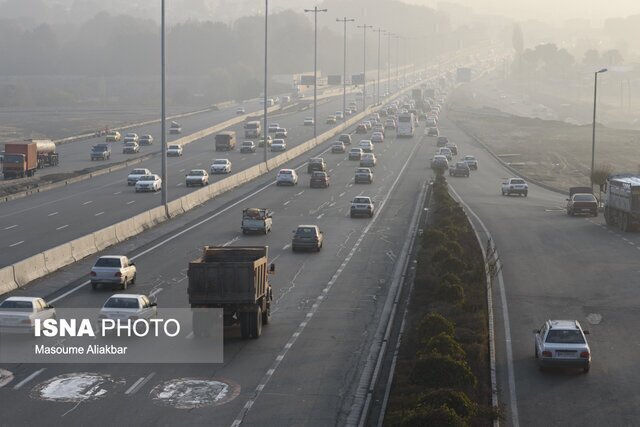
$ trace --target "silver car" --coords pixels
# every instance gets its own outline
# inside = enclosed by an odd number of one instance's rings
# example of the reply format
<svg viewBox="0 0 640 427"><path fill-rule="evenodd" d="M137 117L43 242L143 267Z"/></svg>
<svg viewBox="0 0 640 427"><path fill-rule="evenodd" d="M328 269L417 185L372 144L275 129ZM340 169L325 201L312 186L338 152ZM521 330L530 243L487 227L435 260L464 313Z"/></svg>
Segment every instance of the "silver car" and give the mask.
<svg viewBox="0 0 640 427"><path fill-rule="evenodd" d="M557 367L580 368L586 373L590 371L591 357L591 352L585 336L589 331L583 330L580 324L577 320L547 320L540 329L534 330L535 356L537 362L541 369L548 367Z"/></svg>
<svg viewBox="0 0 640 427"><path fill-rule="evenodd" d="M0 305L0 331L3 333L31 333L35 327L36 319L45 320L45 319L56 318L56 310L42 298L30 297L16 297L6 298Z"/></svg>

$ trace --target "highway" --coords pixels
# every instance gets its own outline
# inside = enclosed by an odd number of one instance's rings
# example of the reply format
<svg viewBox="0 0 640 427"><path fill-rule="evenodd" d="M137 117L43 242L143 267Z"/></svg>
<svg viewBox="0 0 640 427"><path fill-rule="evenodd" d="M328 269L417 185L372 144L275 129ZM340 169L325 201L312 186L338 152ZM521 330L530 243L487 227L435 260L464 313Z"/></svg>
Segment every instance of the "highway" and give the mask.
<svg viewBox="0 0 640 427"><path fill-rule="evenodd" d="M419 138L396 140L392 137L374 147L379 158L373 185L353 185L353 173L359 162L348 161L346 155L325 153L332 182L328 189L309 189L304 158L290 164L299 168L301 180L297 187L275 187L273 172L214 200L123 245L109 249L109 253L123 252L134 258L139 272L138 282L127 292L154 294L160 307L186 307L187 301L185 274L188 261L197 257L203 245L269 245L271 261L275 262L273 319L258 340L241 341L237 327L226 330L224 364L129 365L39 365L17 364L0 367L13 373L15 379L0 389L0 399L3 403L3 424L71 425L105 423L131 425L247 425L299 425L312 426L343 425L351 407L355 390L387 293L392 270L398 260L419 195L431 173L426 167L431 149ZM16 292L22 294L50 296L57 307L98 307L114 292L83 286L89 261L85 260ZM273 232L267 236L242 236L239 227L241 210L251 206L271 208L275 212ZM293 227L305 223L317 223L326 234L322 252L292 253L290 246ZM202 388L183 398L167 392L174 383L188 380L219 381L229 386L228 395L218 401L212 389ZM378 210L373 219L349 218L349 201L356 195L372 195ZM64 376L65 381L87 378L90 372L95 380L84 383L83 394L64 402L52 400L68 397L61 389L52 394L51 382ZM315 149L313 154L321 154L331 146L328 142ZM288 127L293 131L298 117Z"/></svg>
<svg viewBox="0 0 640 427"><path fill-rule="evenodd" d="M154 207L160 205L160 193L135 193L134 187L126 185L126 177L133 167L99 176L63 187L6 202L0 205L0 268L42 251L87 234ZM169 201L195 190L184 186L184 176L191 169L202 168L208 170L213 158L229 158L233 164L232 173L236 172L259 163L264 159L260 149L255 153L240 153L239 149L231 152L215 152L212 135L184 146L184 156L168 158L168 186ZM303 119L313 114L311 109L280 115L272 114L269 122L276 122L290 131L287 139L288 149L313 138L313 126L303 126ZM331 125L325 125L325 117L342 108L342 97L336 97L318 104L318 134L330 129ZM148 168L155 173L160 173L160 157L156 156L142 162L134 167ZM211 126L213 122L208 122L208 113L191 117L195 131ZM230 127L238 133L238 146L244 138L242 124ZM214 182L228 175L210 175L210 182ZM87 162L85 155L89 152L78 155L78 162ZM183 119L182 123L187 133L187 121ZM155 144L153 150L159 150L159 144Z"/></svg>

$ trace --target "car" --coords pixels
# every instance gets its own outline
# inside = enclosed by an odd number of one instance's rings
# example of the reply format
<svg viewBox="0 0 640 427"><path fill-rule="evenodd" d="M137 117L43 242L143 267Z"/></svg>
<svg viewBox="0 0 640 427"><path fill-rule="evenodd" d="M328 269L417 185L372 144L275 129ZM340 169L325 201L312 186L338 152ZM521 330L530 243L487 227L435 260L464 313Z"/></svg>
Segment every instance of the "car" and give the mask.
<svg viewBox="0 0 640 427"><path fill-rule="evenodd" d="M222 159L214 159L210 167L210 174L227 174L231 173L232 165L231 160L224 158Z"/></svg>
<svg viewBox="0 0 640 427"><path fill-rule="evenodd" d="M365 153L370 153L374 151L374 147L372 142L370 141L372 140L361 140L358 145L363 151Z"/></svg>
<svg viewBox="0 0 640 427"><path fill-rule="evenodd" d="M386 134L386 132L384 126L380 124L373 126L373 133L379 133L383 135L384 137Z"/></svg>
<svg viewBox="0 0 640 427"><path fill-rule="evenodd" d="M154 139L152 135L146 134L139 137L139 144L142 145L152 145L154 141Z"/></svg>
<svg viewBox="0 0 640 427"><path fill-rule="evenodd" d="M437 127L438 120L437 119L435 116L427 116L425 123L425 126L430 127Z"/></svg>
<svg viewBox="0 0 640 427"><path fill-rule="evenodd" d="M338 140L342 142L346 145L351 145L352 141L352 138L350 134L341 134L338 138Z"/></svg>
<svg viewBox="0 0 640 427"><path fill-rule="evenodd" d="M288 135L288 132L286 128L278 128L275 133L274 138L277 139L286 139Z"/></svg>
<svg viewBox="0 0 640 427"><path fill-rule="evenodd" d="M108 298L101 308L99 313L98 322L102 322L108 319L113 321L124 320L136 320L141 319L146 320L155 319L157 316L157 303L151 302L148 296L141 294L114 294ZM117 330L118 336L122 334L135 334L132 332L128 332Z"/></svg>
<svg viewBox="0 0 640 427"><path fill-rule="evenodd" d="M348 116L353 114L353 111L349 108L348 107L345 111L345 116Z"/></svg>
<svg viewBox="0 0 640 427"><path fill-rule="evenodd" d="M120 288L126 290L129 284L135 284L137 276L137 270L135 264L128 259L128 257L119 255L107 255L98 257L90 272L90 281L94 291L100 285L115 285Z"/></svg>
<svg viewBox="0 0 640 427"><path fill-rule="evenodd" d="M276 186L287 185L298 185L298 177L297 172L293 169L282 169L277 173L276 180Z"/></svg>
<svg viewBox="0 0 640 427"><path fill-rule="evenodd" d="M274 139L271 145L271 151L273 152L282 151L286 151L287 147L286 143L284 139Z"/></svg>
<svg viewBox="0 0 640 427"><path fill-rule="evenodd" d="M326 188L330 186L330 177L327 172L321 171L314 171L310 178L310 188Z"/></svg>
<svg viewBox="0 0 640 427"><path fill-rule="evenodd" d="M205 186L209 184L209 174L203 169L192 169L186 176L186 181L185 185L188 187L197 185L201 186Z"/></svg>
<svg viewBox="0 0 640 427"><path fill-rule="evenodd" d="M272 221L273 212L266 208L245 208L242 213L242 218L241 227L243 234L255 233L268 234L272 229L273 219Z"/></svg>
<svg viewBox="0 0 640 427"><path fill-rule="evenodd" d="M245 114L246 112L245 108L241 107L238 107L236 110L236 114L239 115Z"/></svg>
<svg viewBox="0 0 640 427"><path fill-rule="evenodd" d="M364 183L371 184L373 181L373 173L371 169L369 168L364 167L360 167L355 170L354 183L358 184L360 183Z"/></svg>
<svg viewBox="0 0 640 427"><path fill-rule="evenodd" d="M339 119L340 120L344 119L344 115L342 111L336 111L335 114L336 119Z"/></svg>
<svg viewBox="0 0 640 427"><path fill-rule="evenodd" d="M477 170L478 168L478 162L476 158L474 156L470 155L465 155L462 160L468 164L470 169L473 170Z"/></svg>
<svg viewBox="0 0 640 427"><path fill-rule="evenodd" d="M133 141L134 142L138 143L139 139L139 137L137 133L129 133L125 134L123 141L125 143Z"/></svg>
<svg viewBox="0 0 640 427"><path fill-rule="evenodd" d="M178 122L174 121L172 121L170 126L169 133L172 134L180 134L182 133L182 129L180 124Z"/></svg>
<svg viewBox="0 0 640 427"><path fill-rule="evenodd" d="M448 161L446 156L442 155L436 155L432 158L431 163L431 169L438 170L438 169L444 171L448 169L449 167Z"/></svg>
<svg viewBox="0 0 640 427"><path fill-rule="evenodd" d="M271 136L267 134L266 139L268 147L271 147L273 140ZM258 146L260 147L264 147L264 145L265 137L262 137L259 142Z"/></svg>
<svg viewBox="0 0 640 427"><path fill-rule="evenodd" d="M139 178L135 185L135 192L146 192L150 191L154 192L162 190L162 179L156 174L152 174L150 175L146 175Z"/></svg>
<svg viewBox="0 0 640 427"><path fill-rule="evenodd" d="M139 144L135 141L131 140L124 143L123 146L122 153L125 154L134 154L139 153L140 149L140 148Z"/></svg>
<svg viewBox="0 0 640 427"><path fill-rule="evenodd" d="M449 149L454 156L458 154L457 144L450 142L446 144L445 147Z"/></svg>
<svg viewBox="0 0 640 427"><path fill-rule="evenodd" d="M374 205L372 200L370 197L362 196L357 196L352 200L350 208L350 216L351 218L359 216L367 216L371 218L374 214Z"/></svg>
<svg viewBox="0 0 640 427"><path fill-rule="evenodd" d="M275 133L280 127L281 126L277 123L270 123L268 126L268 133Z"/></svg>
<svg viewBox="0 0 640 427"><path fill-rule="evenodd" d="M466 162L462 161L459 161L450 167L449 171L449 175L454 177L459 176L469 177L470 175L470 171L469 167Z"/></svg>
<svg viewBox="0 0 640 427"><path fill-rule="evenodd" d="M339 141L332 143L331 152L334 153L344 153L346 152L346 148L344 143L340 141Z"/></svg>
<svg viewBox="0 0 640 427"><path fill-rule="evenodd" d="M337 121L335 116L333 115L329 116L328 116L326 120L326 124L336 124Z"/></svg>
<svg viewBox="0 0 640 427"><path fill-rule="evenodd" d="M256 151L256 146L254 142L252 141L243 141L240 147L240 152L243 153L255 153Z"/></svg>
<svg viewBox="0 0 640 427"><path fill-rule="evenodd" d="M42 298L37 297L17 296L13 296L5 299L0 305L0 332L5 333L33 333L37 319L41 320L56 319L56 311L54 307L48 303Z"/></svg>
<svg viewBox="0 0 640 427"><path fill-rule="evenodd" d="M317 225L299 225L296 230L293 231L294 235L292 239L292 245L291 243L292 253L300 249L312 249L319 252L323 246L324 237L323 233Z"/></svg>
<svg viewBox="0 0 640 427"><path fill-rule="evenodd" d="M384 124L385 129L394 129L396 128L396 124L395 120L391 119L387 119L385 122L385 126Z"/></svg>
<svg viewBox="0 0 640 427"><path fill-rule="evenodd" d="M110 144L103 143L99 143L92 147L91 151L90 156L91 161L96 160L106 160L110 158L111 150Z"/></svg>
<svg viewBox="0 0 640 427"><path fill-rule="evenodd" d="M307 165L307 173L312 173L316 171L326 171L327 169L327 165L323 158L310 158Z"/></svg>
<svg viewBox="0 0 640 427"><path fill-rule="evenodd" d="M433 127L433 126L427 128L426 135L429 137L438 137L439 133L439 131L437 127Z"/></svg>
<svg viewBox="0 0 640 427"><path fill-rule="evenodd" d="M366 125L362 123L358 125L356 129L356 134L366 134L368 131L368 129Z"/></svg>
<svg viewBox="0 0 640 427"><path fill-rule="evenodd" d="M508 180L502 183L502 187L501 191L503 196L509 196L512 194L522 195L527 198L528 192L528 185L524 179L520 178L509 178Z"/></svg>
<svg viewBox="0 0 640 427"><path fill-rule="evenodd" d="M582 369L584 373L589 372L591 361L591 351L585 336L590 333L588 330L583 330L581 324L576 320L547 320L540 329L534 330L534 356L541 370L549 367L572 368Z"/></svg>
<svg viewBox="0 0 640 427"><path fill-rule="evenodd" d="M306 117L303 122L304 126L313 126L315 122L313 117Z"/></svg>
<svg viewBox="0 0 640 427"><path fill-rule="evenodd" d="M359 165L362 167L375 167L377 162L377 158L376 157L373 153L363 153L362 157L361 157Z"/></svg>
<svg viewBox="0 0 640 427"><path fill-rule="evenodd" d="M350 149L348 157L349 160L355 160L359 161L361 159L363 152L362 148L356 147Z"/></svg>
<svg viewBox="0 0 640 427"><path fill-rule="evenodd" d="M106 142L116 142L120 141L122 137L119 131L109 131L106 136Z"/></svg>
<svg viewBox="0 0 640 427"><path fill-rule="evenodd" d="M177 144L170 144L167 148L167 155L168 157L172 157L176 156L179 157L183 155L183 148L181 145Z"/></svg>
<svg viewBox="0 0 640 427"><path fill-rule="evenodd" d="M567 215L573 216L581 214L591 215L597 218L598 214L598 202L594 195L589 193L573 193L570 198L566 199L567 203L566 207Z"/></svg>
<svg viewBox="0 0 640 427"><path fill-rule="evenodd" d="M145 168L137 168L133 170L132 170L128 176L127 177L127 184L130 186L135 185L138 180L143 176L150 175L152 174L150 170Z"/></svg>
<svg viewBox="0 0 640 427"><path fill-rule="evenodd" d="M453 160L452 159L452 154L450 149L445 147L441 147L436 154L443 155L448 158L446 159L449 161Z"/></svg>
<svg viewBox="0 0 640 427"><path fill-rule="evenodd" d="M374 143L380 143L384 142L384 135L380 132L373 132L371 138L371 142Z"/></svg>
<svg viewBox="0 0 640 427"><path fill-rule="evenodd" d="M448 137L444 136L438 136L436 142L437 147L441 148L442 147L446 147L446 144L449 143Z"/></svg>
<svg viewBox="0 0 640 427"><path fill-rule="evenodd" d="M373 123L371 121L367 120L362 122L365 126L367 130L368 131L372 129L373 125Z"/></svg>

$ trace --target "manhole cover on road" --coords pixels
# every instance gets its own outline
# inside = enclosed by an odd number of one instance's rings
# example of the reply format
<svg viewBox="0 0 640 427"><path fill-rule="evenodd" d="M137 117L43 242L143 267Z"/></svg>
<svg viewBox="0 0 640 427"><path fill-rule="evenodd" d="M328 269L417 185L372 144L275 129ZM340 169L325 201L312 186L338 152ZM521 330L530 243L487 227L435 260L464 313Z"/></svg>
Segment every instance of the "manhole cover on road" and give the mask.
<svg viewBox="0 0 640 427"><path fill-rule="evenodd" d="M597 313L591 313L586 316L588 322L593 325L597 325L601 323L602 319L602 315Z"/></svg>
<svg viewBox="0 0 640 427"><path fill-rule="evenodd" d="M104 397L111 391L119 386L124 385L126 381L119 379L115 379L106 374L88 373L71 373L57 376L37 385L31 392L31 397L43 400L62 402L74 402L94 400Z"/></svg>
<svg viewBox="0 0 640 427"><path fill-rule="evenodd" d="M189 409L207 406L221 405L234 399L240 393L240 386L237 384L228 380L205 379L195 378L184 378L167 381L157 386L150 392L150 396L156 403L181 409Z"/></svg>
<svg viewBox="0 0 640 427"><path fill-rule="evenodd" d="M13 374L9 371L2 369L0 369L0 388L4 387L6 385L11 382L14 378Z"/></svg>

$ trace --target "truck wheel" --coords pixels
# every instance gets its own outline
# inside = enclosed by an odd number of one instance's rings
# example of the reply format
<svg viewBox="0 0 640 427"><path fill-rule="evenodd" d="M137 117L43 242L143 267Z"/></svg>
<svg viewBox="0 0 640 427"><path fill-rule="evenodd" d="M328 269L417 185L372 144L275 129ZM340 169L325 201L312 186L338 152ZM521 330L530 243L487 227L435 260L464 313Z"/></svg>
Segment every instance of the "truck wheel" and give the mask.
<svg viewBox="0 0 640 427"><path fill-rule="evenodd" d="M270 323L271 319L271 312L269 304L264 312L262 312L262 323L263 325L267 325Z"/></svg>
<svg viewBox="0 0 640 427"><path fill-rule="evenodd" d="M133 286L136 282L137 274L134 274L133 279L132 277L131 283Z"/></svg>
<svg viewBox="0 0 640 427"><path fill-rule="evenodd" d="M123 290L126 290L128 286L128 281L126 277L125 277L123 282L121 286L122 291Z"/></svg>
<svg viewBox="0 0 640 427"><path fill-rule="evenodd" d="M626 232L630 231L629 220L629 218L627 214L622 214L622 217L620 223L620 227L621 231Z"/></svg>
<svg viewBox="0 0 640 427"><path fill-rule="evenodd" d="M261 307L258 307L256 312L250 312L251 322L251 336L254 340L261 336L262 328L262 323L263 315Z"/></svg>

